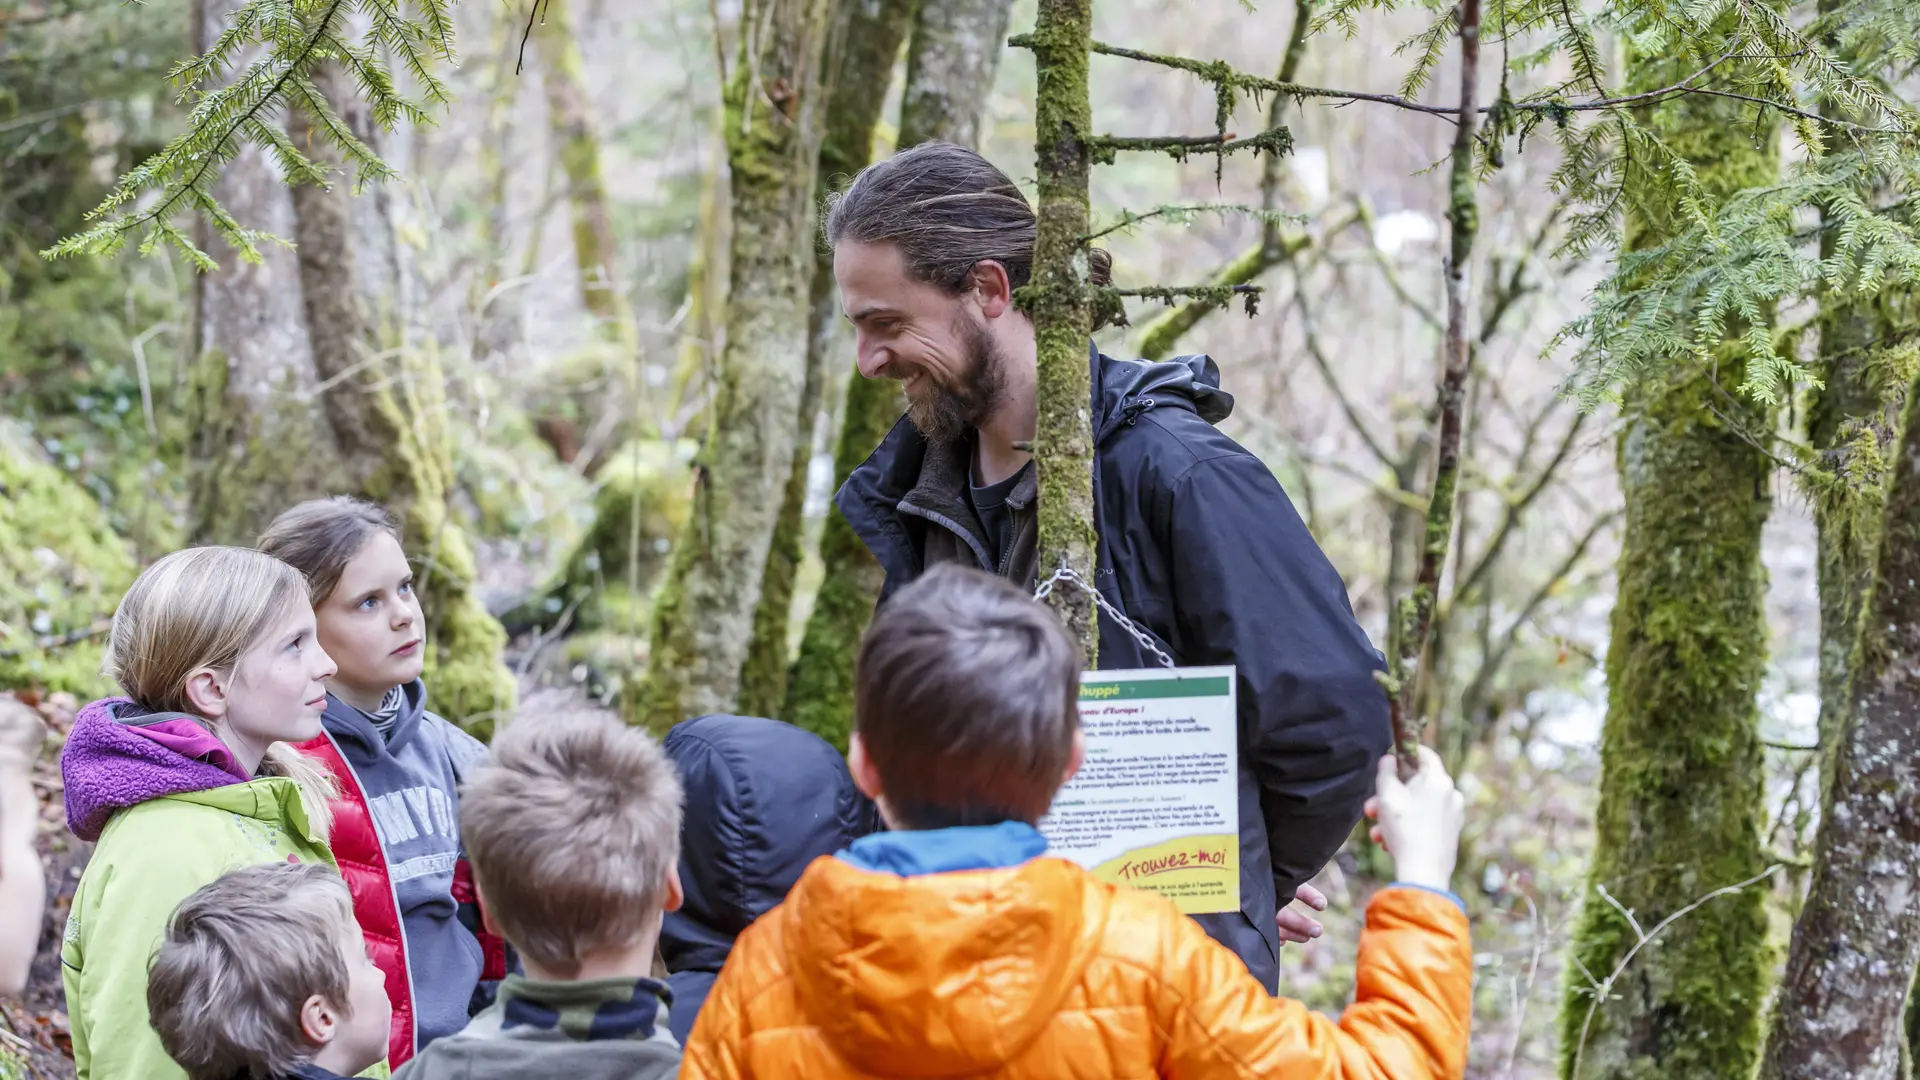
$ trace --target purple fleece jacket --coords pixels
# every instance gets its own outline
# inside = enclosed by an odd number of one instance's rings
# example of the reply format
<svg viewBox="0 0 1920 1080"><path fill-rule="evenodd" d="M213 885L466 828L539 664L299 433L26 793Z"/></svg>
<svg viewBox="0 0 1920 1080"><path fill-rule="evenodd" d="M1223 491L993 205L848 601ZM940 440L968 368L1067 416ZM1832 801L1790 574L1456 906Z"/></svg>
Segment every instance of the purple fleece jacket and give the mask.
<svg viewBox="0 0 1920 1080"><path fill-rule="evenodd" d="M69 829L83 841L96 841L114 812L163 796L199 791L249 781L229 750L198 721L182 713L149 712L127 698L108 698L88 704L78 715L60 757Z"/></svg>

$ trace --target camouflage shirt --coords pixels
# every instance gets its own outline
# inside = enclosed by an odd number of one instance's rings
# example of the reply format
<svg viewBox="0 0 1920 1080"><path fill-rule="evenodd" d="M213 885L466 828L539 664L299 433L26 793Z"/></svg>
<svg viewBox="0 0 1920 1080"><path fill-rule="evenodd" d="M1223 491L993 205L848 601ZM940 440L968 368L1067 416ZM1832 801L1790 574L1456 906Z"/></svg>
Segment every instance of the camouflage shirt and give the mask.
<svg viewBox="0 0 1920 1080"><path fill-rule="evenodd" d="M666 984L652 978L561 982L533 981L515 973L501 983L495 1003L477 1015L463 1032L437 1040L394 1074L397 1080L519 1080L532 1076L566 1077L570 1080L669 1080L677 1075L682 1050L668 1030L667 1020L671 994Z"/></svg>

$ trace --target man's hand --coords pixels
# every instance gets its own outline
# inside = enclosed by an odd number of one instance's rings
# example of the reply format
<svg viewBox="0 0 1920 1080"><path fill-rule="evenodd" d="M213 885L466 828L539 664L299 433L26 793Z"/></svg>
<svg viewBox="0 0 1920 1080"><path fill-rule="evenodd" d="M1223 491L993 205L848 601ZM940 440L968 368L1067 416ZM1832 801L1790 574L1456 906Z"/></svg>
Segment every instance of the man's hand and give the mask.
<svg viewBox="0 0 1920 1080"><path fill-rule="evenodd" d="M1306 943L1321 936L1323 929L1321 924L1303 911L1296 910L1291 905L1280 910L1275 918L1280 942ZM1309 884L1303 884L1297 889L1295 901L1317 911L1325 911L1328 905L1327 898L1318 890Z"/></svg>
<svg viewBox="0 0 1920 1080"><path fill-rule="evenodd" d="M1419 748L1420 770L1407 784L1399 781L1396 758L1390 753L1378 764L1377 793L1364 804L1365 816L1378 822L1370 828L1370 836L1395 858L1397 881L1448 891L1457 858L1458 841L1464 818L1464 801L1434 750L1424 746Z"/></svg>

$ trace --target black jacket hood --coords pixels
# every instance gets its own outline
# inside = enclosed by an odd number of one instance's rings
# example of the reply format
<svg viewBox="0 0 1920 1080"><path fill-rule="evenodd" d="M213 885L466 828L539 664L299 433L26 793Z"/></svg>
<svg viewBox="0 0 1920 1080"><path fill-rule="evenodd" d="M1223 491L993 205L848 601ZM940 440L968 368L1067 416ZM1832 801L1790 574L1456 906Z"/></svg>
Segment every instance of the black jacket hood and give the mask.
<svg viewBox="0 0 1920 1080"><path fill-rule="evenodd" d="M809 863L881 828L874 805L857 790L840 754L822 738L784 722L756 717L711 714L674 726L663 745L679 772L685 795L680 874L685 899L680 909L665 916L660 943L674 996L670 1024L683 1044L713 979L726 960L736 937L753 921L781 902Z"/></svg>

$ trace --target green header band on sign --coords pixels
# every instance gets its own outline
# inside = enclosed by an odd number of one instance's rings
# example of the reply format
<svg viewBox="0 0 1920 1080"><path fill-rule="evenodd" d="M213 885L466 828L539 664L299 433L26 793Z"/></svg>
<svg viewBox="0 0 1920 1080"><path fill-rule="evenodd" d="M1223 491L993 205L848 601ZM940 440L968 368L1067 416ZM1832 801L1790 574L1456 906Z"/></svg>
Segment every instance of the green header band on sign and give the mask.
<svg viewBox="0 0 1920 1080"><path fill-rule="evenodd" d="M1232 692L1229 677L1216 677L1160 679L1135 681L1082 683L1078 697L1082 702L1194 697L1227 696Z"/></svg>

